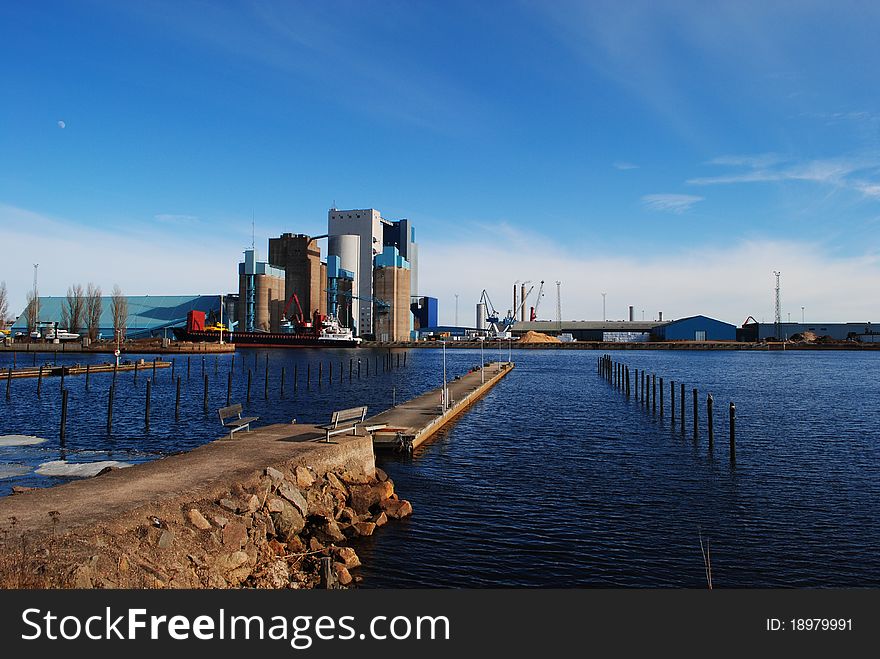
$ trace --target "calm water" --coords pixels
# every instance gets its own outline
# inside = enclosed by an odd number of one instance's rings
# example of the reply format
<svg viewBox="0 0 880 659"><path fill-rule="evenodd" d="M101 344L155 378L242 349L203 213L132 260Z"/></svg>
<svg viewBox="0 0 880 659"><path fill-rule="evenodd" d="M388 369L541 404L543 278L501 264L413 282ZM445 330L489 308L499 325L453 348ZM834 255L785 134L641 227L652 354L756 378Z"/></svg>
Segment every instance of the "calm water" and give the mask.
<svg viewBox="0 0 880 659"><path fill-rule="evenodd" d="M690 396L688 392L686 435L625 398L596 375L597 352L514 351L517 368L463 418L411 458L379 457L380 463L415 509L413 518L390 524L358 545L365 587L614 586L705 587L699 534L710 546L715 587L879 586L880 431L877 424L880 388L873 376L880 363L880 355L839 352L624 352L614 358L700 390L701 425L705 425L704 395L710 390L716 399L716 444L710 453L704 426L698 443L692 439ZM0 394L0 434L33 434L49 440L40 446L0 448L0 470L28 472L0 480L0 495L13 484L46 484L60 481L36 476L31 469L48 460L138 462L197 445L220 435L215 409L225 403L229 356L220 356L215 377L213 355L205 363L212 389L209 415L202 412L201 357L193 357L190 383L184 388L181 422L174 422L174 390L169 371L160 371L153 398L153 421L147 433L142 419L146 375L120 374L112 436L105 434L108 376L93 375L91 392L85 392L83 378L66 378L71 391L67 446L59 447L57 380L45 380L42 399L35 398L36 381L15 381L11 403ZM252 402L245 409L267 421L323 421L334 408L366 403L374 412L439 384L441 351L410 350L406 369L375 373L375 352L270 351L270 401L263 400L265 351L237 353L232 400L244 402L246 382L242 362L253 371ZM728 460L726 407L730 399L737 403L737 461L734 469ZM477 351L447 351L450 374L462 373L480 360ZM317 359L334 360L334 386L316 386ZM362 360L362 378L348 381L348 359L357 354ZM280 366L287 371L286 397L278 399ZM312 388L304 388L305 364L312 362ZM292 365L299 369L299 389L293 393ZM186 377L185 358L177 358L177 374ZM340 359L344 365L343 381L338 383ZM372 359L369 379L364 364Z"/></svg>

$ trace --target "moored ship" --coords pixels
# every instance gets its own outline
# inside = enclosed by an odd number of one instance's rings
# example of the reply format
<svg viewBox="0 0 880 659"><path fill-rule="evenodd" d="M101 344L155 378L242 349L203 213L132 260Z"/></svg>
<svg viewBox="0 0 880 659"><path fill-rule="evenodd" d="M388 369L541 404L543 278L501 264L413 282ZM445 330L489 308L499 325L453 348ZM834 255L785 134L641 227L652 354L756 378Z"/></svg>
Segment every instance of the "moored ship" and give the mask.
<svg viewBox="0 0 880 659"><path fill-rule="evenodd" d="M190 311L187 316L187 326L173 329L176 339L182 341L205 342L218 342L223 341L244 347L343 348L357 347L363 340L354 336L350 328L342 327L336 318L315 312L311 322L297 322L287 321L283 323L279 332L247 331L228 330L222 325L206 325L204 312Z"/></svg>

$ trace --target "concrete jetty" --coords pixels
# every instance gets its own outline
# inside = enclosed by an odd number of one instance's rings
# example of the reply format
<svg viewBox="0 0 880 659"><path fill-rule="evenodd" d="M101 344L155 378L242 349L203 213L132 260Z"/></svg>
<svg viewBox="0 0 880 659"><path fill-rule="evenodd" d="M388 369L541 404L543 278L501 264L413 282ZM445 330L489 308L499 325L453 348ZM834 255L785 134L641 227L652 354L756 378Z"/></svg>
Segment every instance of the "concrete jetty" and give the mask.
<svg viewBox="0 0 880 659"><path fill-rule="evenodd" d="M449 398L449 409L443 410L441 396L442 387L395 406L366 420L363 425L368 428L385 424L382 428L372 431L375 449L411 450L418 447L483 396L513 369L513 362L494 362L448 382Z"/></svg>
<svg viewBox="0 0 880 659"><path fill-rule="evenodd" d="M80 365L71 365L32 367L21 367L14 369L0 369L0 379L7 377L14 379L59 376L63 373L66 376L85 375L87 372L91 374L102 373L122 372L138 370L148 372L154 365L158 369L171 368L171 362L140 360L137 364L133 363L120 364L116 366L111 363L100 364Z"/></svg>

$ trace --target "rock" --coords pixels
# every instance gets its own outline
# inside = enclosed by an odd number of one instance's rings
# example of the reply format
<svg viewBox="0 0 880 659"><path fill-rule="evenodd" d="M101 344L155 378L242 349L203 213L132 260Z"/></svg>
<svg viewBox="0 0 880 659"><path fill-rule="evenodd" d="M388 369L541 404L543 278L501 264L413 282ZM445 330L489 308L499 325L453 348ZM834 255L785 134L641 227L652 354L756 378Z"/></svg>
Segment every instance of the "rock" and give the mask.
<svg viewBox="0 0 880 659"><path fill-rule="evenodd" d="M356 522L352 525L355 530L359 536L371 536L376 528L377 524L372 522Z"/></svg>
<svg viewBox="0 0 880 659"><path fill-rule="evenodd" d="M347 496L348 492L348 488L340 479L337 475L332 472L327 472L326 476L327 480L331 487L337 490L344 492Z"/></svg>
<svg viewBox="0 0 880 659"><path fill-rule="evenodd" d="M284 476L282 472L272 467L267 467L265 474L271 478L273 482L277 483L284 480Z"/></svg>
<svg viewBox="0 0 880 659"><path fill-rule="evenodd" d="M302 553L306 551L306 547L302 540L298 535L294 537L289 539L287 543L287 549L288 553Z"/></svg>
<svg viewBox="0 0 880 659"><path fill-rule="evenodd" d="M22 486L12 486L12 494L22 494L34 490L41 488Z"/></svg>
<svg viewBox="0 0 880 659"><path fill-rule="evenodd" d="M308 506L306 498L302 494L300 490L285 482L278 489L278 493L294 505L304 517L308 515Z"/></svg>
<svg viewBox="0 0 880 659"><path fill-rule="evenodd" d="M119 557L117 565L119 573L125 573L129 571L130 565L127 555L124 554Z"/></svg>
<svg viewBox="0 0 880 659"><path fill-rule="evenodd" d="M284 545L273 538L268 544L269 549L275 554L281 556L285 555L287 553L287 549Z"/></svg>
<svg viewBox="0 0 880 659"><path fill-rule="evenodd" d="M228 522L228 518L221 516L214 516L213 519L214 523L218 526L222 528L225 527Z"/></svg>
<svg viewBox="0 0 880 659"><path fill-rule="evenodd" d="M223 528L222 537L222 541L225 546L239 549L247 543L248 535L246 527L240 522L234 521L229 523Z"/></svg>
<svg viewBox="0 0 880 659"><path fill-rule="evenodd" d="M346 539L335 519L329 518L315 530L316 535L322 542L327 543L342 542L346 540Z"/></svg>
<svg viewBox="0 0 880 659"><path fill-rule="evenodd" d="M390 500L390 499L382 503L382 508L389 517L399 519L412 514L412 505L406 500Z"/></svg>
<svg viewBox="0 0 880 659"><path fill-rule="evenodd" d="M345 471L340 477L342 481L350 485L353 484L369 484L373 479L365 473L356 473L349 471Z"/></svg>
<svg viewBox="0 0 880 659"><path fill-rule="evenodd" d="M278 560L272 562L266 570L265 577L272 588L278 589L286 587L290 581L289 569L286 561L282 560Z"/></svg>
<svg viewBox="0 0 880 659"><path fill-rule="evenodd" d="M207 530L211 528L211 524L202 514L198 509L192 508L187 513L187 518L193 526L201 530Z"/></svg>
<svg viewBox="0 0 880 659"><path fill-rule="evenodd" d="M173 533L167 529L162 532L158 542L158 547L161 549L167 549L171 546L173 539Z"/></svg>
<svg viewBox="0 0 880 659"><path fill-rule="evenodd" d="M239 508L238 503L228 498L224 498L219 501L219 505L223 508L233 513L238 512Z"/></svg>
<svg viewBox="0 0 880 659"><path fill-rule="evenodd" d="M349 523L353 523L359 520L356 512L352 508L346 507L338 514L338 520L344 522Z"/></svg>
<svg viewBox="0 0 880 659"><path fill-rule="evenodd" d="M317 538L313 537L309 541L309 551L314 552L318 552L324 549L324 546Z"/></svg>
<svg viewBox="0 0 880 659"><path fill-rule="evenodd" d="M267 501L267 507L270 512L282 512L284 509L284 502L282 499L275 497L270 497Z"/></svg>
<svg viewBox="0 0 880 659"><path fill-rule="evenodd" d="M350 497L351 506L356 511L361 514L365 513L378 504L380 504L393 496L393 485L390 480L369 485L352 485L350 489L351 494Z"/></svg>
<svg viewBox="0 0 880 659"><path fill-rule="evenodd" d="M285 500L281 499L283 506L282 511L270 513L274 525L278 536L285 540L299 534L305 526L305 519L294 506Z"/></svg>
<svg viewBox="0 0 880 659"><path fill-rule="evenodd" d="M377 480L381 482L384 482L389 480L387 473L383 470L377 467L375 471Z"/></svg>
<svg viewBox="0 0 880 659"><path fill-rule="evenodd" d="M380 481L373 485L374 492L380 502L385 500L394 496L394 488L393 484L389 479L384 481Z"/></svg>
<svg viewBox="0 0 880 659"><path fill-rule="evenodd" d="M245 499L245 504L247 512L252 513L257 511L260 507L260 500L257 496L252 494Z"/></svg>
<svg viewBox="0 0 880 659"><path fill-rule="evenodd" d="M333 498L326 493L314 488L308 490L307 495L307 503L310 516L330 517L334 517L334 512L335 502Z"/></svg>
<svg viewBox="0 0 880 659"><path fill-rule="evenodd" d="M93 588L93 583L92 579L94 574L92 569L85 565L79 565L74 572L72 579L74 588L81 589Z"/></svg>
<svg viewBox="0 0 880 659"><path fill-rule="evenodd" d="M388 519L387 514L383 511L376 515L373 521L377 527L380 527L387 523Z"/></svg>
<svg viewBox="0 0 880 659"><path fill-rule="evenodd" d="M333 568L335 573L336 579L340 585L349 585L352 581L352 577L347 568L341 563L334 563Z"/></svg>
<svg viewBox="0 0 880 659"><path fill-rule="evenodd" d="M315 482L315 478L307 467L301 466L297 466L294 471L296 485L300 488L305 489L310 487Z"/></svg>
<svg viewBox="0 0 880 659"><path fill-rule="evenodd" d="M247 563L248 559L247 553L239 550L228 555L221 555L216 562L217 567L222 571L232 571Z"/></svg>
<svg viewBox="0 0 880 659"><path fill-rule="evenodd" d="M338 547L333 552L336 558L348 569L352 569L360 566L361 563L354 549L350 547Z"/></svg>

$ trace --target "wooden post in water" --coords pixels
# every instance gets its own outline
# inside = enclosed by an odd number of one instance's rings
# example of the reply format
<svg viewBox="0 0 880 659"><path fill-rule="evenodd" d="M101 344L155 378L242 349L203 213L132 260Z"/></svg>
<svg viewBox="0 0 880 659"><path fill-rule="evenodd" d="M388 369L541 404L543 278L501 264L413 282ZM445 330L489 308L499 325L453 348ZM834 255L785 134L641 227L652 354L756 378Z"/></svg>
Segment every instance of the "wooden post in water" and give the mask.
<svg viewBox="0 0 880 659"><path fill-rule="evenodd" d="M191 368L191 356L187 356L187 380L188 382L190 378Z"/></svg>
<svg viewBox="0 0 880 659"><path fill-rule="evenodd" d="M64 389L65 369L62 367L61 371L60 386L63 391Z"/></svg>
<svg viewBox="0 0 880 659"><path fill-rule="evenodd" d="M369 377L370 373L370 362L369 357L365 358L366 368L366 376Z"/></svg>
<svg viewBox="0 0 880 659"><path fill-rule="evenodd" d="M231 359L230 368L230 372L234 372L235 362L235 354L232 354Z"/></svg>
<svg viewBox="0 0 880 659"><path fill-rule="evenodd" d="M214 375L215 377L218 373L219 360L218 356L215 355L214 370Z"/></svg>
<svg viewBox="0 0 880 659"><path fill-rule="evenodd" d="M171 363L171 377L172 381L175 381L176 358L172 358Z"/></svg>
<svg viewBox="0 0 880 659"><path fill-rule="evenodd" d="M399 370L400 366L400 353L397 353L396 358L397 363L396 366Z"/></svg>
<svg viewBox="0 0 880 659"><path fill-rule="evenodd" d="M674 429L676 419L675 417L676 413L675 392L675 381L670 381L670 401L671 419L671 423Z"/></svg>
<svg viewBox="0 0 880 659"><path fill-rule="evenodd" d="M229 371L227 375L227 386L226 407L230 406L231 402L231 398L232 384L233 376L232 371Z"/></svg>
<svg viewBox="0 0 880 659"><path fill-rule="evenodd" d="M66 425L68 405L68 389L62 389L62 406L61 411L60 434L60 439L63 444L66 436Z"/></svg>
<svg viewBox="0 0 880 659"><path fill-rule="evenodd" d="M114 362L113 372L112 385L115 387L117 380L118 367L118 363Z"/></svg>
<svg viewBox="0 0 880 659"><path fill-rule="evenodd" d="M269 375L268 362L265 369L264 388L264 400L268 400L269 396Z"/></svg>
<svg viewBox="0 0 880 659"><path fill-rule="evenodd" d="M730 451L730 459L731 463L735 463L736 447L735 449L736 407L732 401L729 405Z"/></svg>
<svg viewBox="0 0 880 659"><path fill-rule="evenodd" d="M32 353L33 359L33 366L36 366L36 352Z"/></svg>
<svg viewBox="0 0 880 659"><path fill-rule="evenodd" d="M111 434L112 430L113 410L113 406L115 390L115 384L111 383L108 393L107 423L107 435Z"/></svg>
<svg viewBox="0 0 880 659"><path fill-rule="evenodd" d="M37 395L39 397L41 397L42 381L43 368L42 364L39 368L38 372Z"/></svg>
<svg viewBox="0 0 880 659"><path fill-rule="evenodd" d="M280 374L280 398L284 398L285 376L285 367L282 366Z"/></svg>
<svg viewBox="0 0 880 659"><path fill-rule="evenodd" d="M175 420L179 422L180 414L181 387L182 377L177 377L176 382L176 387L175 410Z"/></svg>
<svg viewBox="0 0 880 659"><path fill-rule="evenodd" d="M353 358L350 358L349 363L349 382L353 381L352 380L353 364Z"/></svg>
<svg viewBox="0 0 880 659"><path fill-rule="evenodd" d="M403 366L406 367L407 354L408 352L409 351L405 352L404 353L404 357Z"/></svg>
<svg viewBox="0 0 880 659"><path fill-rule="evenodd" d="M13 370L10 366L7 371L6 394L6 400L11 400L11 382Z"/></svg>
<svg viewBox="0 0 880 659"><path fill-rule="evenodd" d="M657 379L656 374L652 374L651 378L652 388L652 413L656 414L657 410Z"/></svg>
<svg viewBox="0 0 880 659"><path fill-rule="evenodd" d="M203 378L206 373L206 359L205 355L201 355L201 370Z"/></svg>
<svg viewBox="0 0 880 659"><path fill-rule="evenodd" d="M295 364L294 367L293 382L294 388L294 392L296 392L298 387L298 364Z"/></svg>
<svg viewBox="0 0 880 659"><path fill-rule="evenodd" d="M149 431L150 421L151 391L152 381L148 379L146 383L145 413L145 427Z"/></svg>
<svg viewBox="0 0 880 659"><path fill-rule="evenodd" d="M13 367L14 369L17 368L17 351L14 351L13 349Z"/></svg>
<svg viewBox="0 0 880 659"><path fill-rule="evenodd" d="M208 376L206 372L203 377L204 388L203 403L203 409L207 414L208 408Z"/></svg>
<svg viewBox="0 0 880 659"><path fill-rule="evenodd" d="M268 373L269 367L269 354L267 351L265 358L265 369Z"/></svg>
<svg viewBox="0 0 880 659"><path fill-rule="evenodd" d="M342 384L344 371L343 366L344 365L342 360L340 361L339 372L339 382Z"/></svg>
<svg viewBox="0 0 880 659"><path fill-rule="evenodd" d="M694 440L698 440L698 391L695 387L693 390L693 436Z"/></svg>
<svg viewBox="0 0 880 659"><path fill-rule="evenodd" d="M681 433L684 434L685 430L685 387L684 383L680 383L680 417Z"/></svg>
<svg viewBox="0 0 880 659"><path fill-rule="evenodd" d="M86 369L86 374L85 387L86 391L90 391L90 364L87 364Z"/></svg>
<svg viewBox="0 0 880 659"><path fill-rule="evenodd" d="M629 399L631 394L630 379L630 370L627 365L625 372L625 396Z"/></svg>
<svg viewBox="0 0 880 659"><path fill-rule="evenodd" d="M663 418L664 414L664 380L661 376L659 384L660 402L660 417Z"/></svg>
<svg viewBox="0 0 880 659"><path fill-rule="evenodd" d="M710 392L707 397L707 429L709 449L713 449L714 439L713 416L713 397Z"/></svg>
<svg viewBox="0 0 880 659"><path fill-rule="evenodd" d="M252 373L251 369L248 369L247 386L246 401L249 403L251 399L251 387Z"/></svg>

